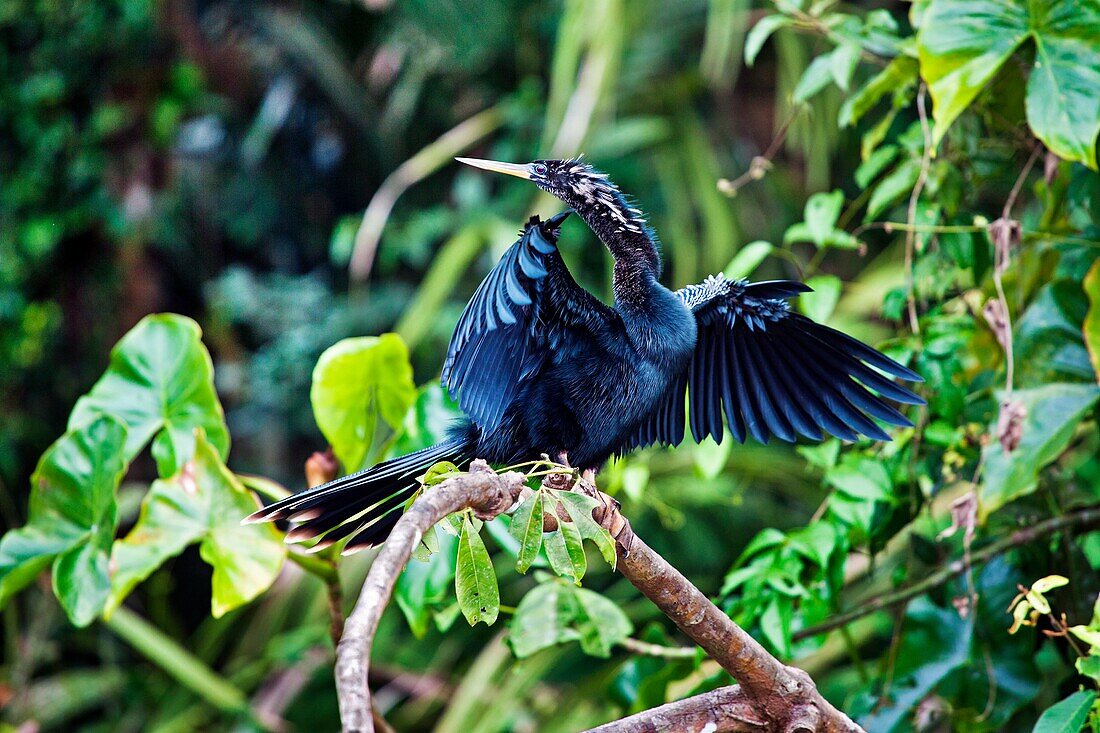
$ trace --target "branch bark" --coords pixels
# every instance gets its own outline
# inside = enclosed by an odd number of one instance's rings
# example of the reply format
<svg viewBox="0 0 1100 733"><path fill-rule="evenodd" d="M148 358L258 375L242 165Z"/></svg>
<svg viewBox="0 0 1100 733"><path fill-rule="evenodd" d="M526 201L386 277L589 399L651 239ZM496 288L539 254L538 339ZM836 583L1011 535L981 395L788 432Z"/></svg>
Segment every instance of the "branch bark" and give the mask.
<svg viewBox="0 0 1100 733"><path fill-rule="evenodd" d="M524 475L515 472L498 475L482 461L474 461L469 472L449 479L422 494L399 520L371 566L356 605L346 622L337 649L335 675L342 725L345 733L371 733L375 731L368 680L370 651L380 618L392 594L398 577L428 529L451 513L471 508L482 518L492 518L509 509L516 501L524 485Z"/></svg>
<svg viewBox="0 0 1100 733"><path fill-rule="evenodd" d="M682 700L670 703L591 729L586 733L662 733L666 731L710 731L714 733L757 733L767 726L756 711L753 699L738 685L721 688Z"/></svg>

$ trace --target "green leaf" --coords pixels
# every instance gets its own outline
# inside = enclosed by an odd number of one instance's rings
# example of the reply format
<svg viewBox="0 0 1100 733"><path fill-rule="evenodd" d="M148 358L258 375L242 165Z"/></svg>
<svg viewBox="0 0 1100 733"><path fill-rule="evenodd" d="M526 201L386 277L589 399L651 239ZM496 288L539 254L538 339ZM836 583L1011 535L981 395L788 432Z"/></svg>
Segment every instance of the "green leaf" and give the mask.
<svg viewBox="0 0 1100 733"><path fill-rule="evenodd" d="M775 250L775 246L766 241L758 240L742 246L722 272L728 279L736 279L748 277L763 261L769 255Z"/></svg>
<svg viewBox="0 0 1100 733"><path fill-rule="evenodd" d="M781 595L773 595L760 619L761 630L766 638L771 644L780 658L789 658L791 651L791 624L793 612L793 601L789 596Z"/></svg>
<svg viewBox="0 0 1100 733"><path fill-rule="evenodd" d="M793 91L792 98L795 104L799 104L808 100L821 91L832 79L832 54L825 54L814 59L804 71Z"/></svg>
<svg viewBox="0 0 1100 733"><path fill-rule="evenodd" d="M473 528L468 513L463 516L462 530L458 542L457 564L455 578L456 597L463 614L471 626L479 622L492 625L498 617L500 601L497 580L491 560L479 533Z"/></svg>
<svg viewBox="0 0 1100 733"><path fill-rule="evenodd" d="M316 422L346 470L355 471L365 466L375 457L385 436L379 431L380 423L392 431L402 427L407 412L417 397L407 348L399 336L391 333L375 337L361 337L342 340L324 352L315 367L310 395Z"/></svg>
<svg viewBox="0 0 1100 733"><path fill-rule="evenodd" d="M835 275L818 275L807 280L806 284L814 291L801 294L796 303L800 311L817 322L825 322L832 314L839 300L841 289L841 281Z"/></svg>
<svg viewBox="0 0 1100 733"><path fill-rule="evenodd" d="M916 61L908 56L902 55L895 58L881 71L842 104L838 117L838 124L842 127L848 127L856 123L887 94L892 93L896 95L916 82L918 67Z"/></svg>
<svg viewBox="0 0 1100 733"><path fill-rule="evenodd" d="M1096 699L1096 692L1090 690L1076 692L1047 709L1040 717L1033 729L1033 733L1079 733L1084 726L1091 708Z"/></svg>
<svg viewBox="0 0 1100 733"><path fill-rule="evenodd" d="M547 557L554 572L560 576L567 578L579 586L587 568L587 563L582 543L582 538L578 529L573 522L559 521L558 530L544 534L543 544Z"/></svg>
<svg viewBox="0 0 1100 733"><path fill-rule="evenodd" d="M117 525L116 489L125 472L124 449L127 439L126 427L111 416L104 415L68 432L54 443L41 458L32 479L28 525L6 533L0 541L0 607L52 562L54 591L72 622L78 626L87 626L101 612L107 600L110 586L109 555Z"/></svg>
<svg viewBox="0 0 1100 733"><path fill-rule="evenodd" d="M838 189L828 193L816 193L808 198L804 211L804 218L812 241L820 247L834 230L842 208L844 200L843 192Z"/></svg>
<svg viewBox="0 0 1100 733"><path fill-rule="evenodd" d="M744 53L745 62L748 67L752 67L762 47L769 37L777 30L790 24L792 20L786 16L776 14L766 16L759 20L748 33L745 40Z"/></svg>
<svg viewBox="0 0 1100 733"><path fill-rule="evenodd" d="M540 490L535 492L517 508L513 515L510 531L512 536L520 543L520 549L517 557L516 566L516 571L525 574L537 557L542 544L543 526L543 492Z"/></svg>
<svg viewBox="0 0 1100 733"><path fill-rule="evenodd" d="M576 624L580 634L580 643L583 650L590 655L604 658L609 657L612 646L621 642L632 633L633 627L629 619L621 609L614 603L596 592L582 588L573 589L580 612L577 616Z"/></svg>
<svg viewBox="0 0 1100 733"><path fill-rule="evenodd" d="M855 179L860 188L866 189L885 168L897 158L899 148L895 145L885 145L875 150L865 161L858 166L854 174Z"/></svg>
<svg viewBox="0 0 1100 733"><path fill-rule="evenodd" d="M1075 666L1080 674L1093 680L1100 683L1100 656L1090 655L1085 657L1080 657L1075 661Z"/></svg>
<svg viewBox="0 0 1100 733"><path fill-rule="evenodd" d="M439 544L437 551L433 552L426 562L410 562L399 577L395 589L395 599L415 636L420 639L427 633L429 624L436 614L443 611L448 604L456 573L458 545L458 538L446 533L437 533Z"/></svg>
<svg viewBox="0 0 1100 733"><path fill-rule="evenodd" d="M732 450L732 440L725 440L719 443L709 436L692 448L692 455L693 463L699 474L705 479L712 480L721 474L727 463Z"/></svg>
<svg viewBox="0 0 1100 733"><path fill-rule="evenodd" d="M607 563L614 569L617 560L615 543L609 532L594 520L591 512L601 505L596 499L581 493L571 491L557 493L582 538L592 541L596 546Z"/></svg>
<svg viewBox="0 0 1100 733"><path fill-rule="evenodd" d="M270 587L281 570L287 551L278 531L270 523L241 525L241 520L258 508L255 498L223 463L217 451L198 430L193 458L174 476L156 481L144 498L138 521L126 537L115 542L111 559L115 571L111 578L111 591L107 614L117 608L134 587L148 577L168 559L177 555L190 545L199 543L201 558L213 568L211 613L216 618L254 599Z"/></svg>
<svg viewBox="0 0 1100 733"><path fill-rule="evenodd" d="M510 624L509 642L517 658L522 659L551 646L579 639L581 634L571 626L576 616L576 608L572 587L556 581L551 581L535 587L523 597Z"/></svg>
<svg viewBox="0 0 1100 733"><path fill-rule="evenodd" d="M1059 456L1067 447L1080 421L1087 416L1100 397L1100 387L1095 385L1054 383L1038 388L1014 391L1012 400L1023 405L1027 412L1022 428L1022 440L1013 452L1006 454L999 441L994 440L984 449L985 479L980 491L980 514L982 521L997 509L1013 500L1037 490L1039 471ZM995 431L996 419L990 431Z"/></svg>
<svg viewBox="0 0 1100 733"><path fill-rule="evenodd" d="M620 643L633 632L632 624L620 608L611 601L592 591L575 587L555 580L540 585L528 592L521 601L510 624L510 643L516 656L522 659L551 646L572 641L579 641L584 651L592 656L607 657L613 645Z"/></svg>
<svg viewBox="0 0 1100 733"><path fill-rule="evenodd" d="M848 91L852 76L859 61L861 53L860 46L855 43L846 42L838 45L834 51L829 54L830 70L832 78L842 91Z"/></svg>
<svg viewBox="0 0 1100 733"><path fill-rule="evenodd" d="M1017 369L1017 384L1022 387L1039 386L1053 382L1096 382L1096 375L1083 337L1084 323L1088 317L1089 301L1080 281L1063 278L1042 285L1016 325L1015 349Z"/></svg>
<svg viewBox="0 0 1100 733"><path fill-rule="evenodd" d="M201 330L193 320L173 313L146 316L119 341L112 351L108 368L88 394L78 400L69 419L69 429L77 429L104 414L114 415L126 426L128 435L123 458L129 463L151 439L152 453L162 477L172 475L193 456L195 428L202 428L223 459L228 455L229 437L222 408L215 392L211 359L201 340Z"/></svg>
<svg viewBox="0 0 1100 733"><path fill-rule="evenodd" d="M1089 270L1083 282L1084 289L1089 301L1089 308L1082 328L1084 341L1088 350L1096 379L1100 383L1100 259L1098 259Z"/></svg>
<svg viewBox="0 0 1100 733"><path fill-rule="evenodd" d="M874 189L868 204L865 220L869 221L875 219L890 206L910 195L920 174L920 162L914 159L908 159L903 162L877 184Z"/></svg>
<svg viewBox="0 0 1100 733"><path fill-rule="evenodd" d="M1095 29L1100 26L1100 3L1095 0L1051 0L1044 2L1025 2L1021 0L932 0L926 12L917 41L921 72L928 84L934 102L934 139L937 145L949 127L989 83L1009 57L1029 38L1035 45L1035 60L1026 91L1026 106L1029 125L1047 147L1064 159L1081 162L1096 170L1095 142L1100 129L1100 44Z"/></svg>

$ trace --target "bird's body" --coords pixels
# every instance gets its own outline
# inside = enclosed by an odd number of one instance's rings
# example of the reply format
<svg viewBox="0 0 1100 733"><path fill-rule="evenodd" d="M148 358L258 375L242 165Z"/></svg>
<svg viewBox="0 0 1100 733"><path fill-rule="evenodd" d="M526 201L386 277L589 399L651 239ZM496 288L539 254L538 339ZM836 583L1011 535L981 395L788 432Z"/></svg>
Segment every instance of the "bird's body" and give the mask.
<svg viewBox="0 0 1100 733"><path fill-rule="evenodd" d="M555 247L566 212L544 222L534 216L475 293L455 329L440 378L467 416L443 443L291 497L252 515L255 521L287 518L298 525L288 539L321 538L321 547L351 536L347 550L383 542L421 473L438 461L464 462L476 457L502 465L549 456L582 470L597 470L610 456L655 443L673 445L682 442L688 422L697 441L709 436L721 441L725 426L741 442L750 434L765 442L773 435L792 442L800 435L819 441L827 432L852 441L860 434L883 440L889 437L867 414L894 425L910 425L907 419L878 396L917 405L922 400L883 375L919 381L919 376L864 344L790 311L786 300L809 289L794 281L747 283L716 276L674 292L660 284L661 260L658 242L642 216L605 177L580 161L540 161L524 166L477 161L464 162L530 179L565 202L585 221L615 257L612 308L577 285Z"/></svg>

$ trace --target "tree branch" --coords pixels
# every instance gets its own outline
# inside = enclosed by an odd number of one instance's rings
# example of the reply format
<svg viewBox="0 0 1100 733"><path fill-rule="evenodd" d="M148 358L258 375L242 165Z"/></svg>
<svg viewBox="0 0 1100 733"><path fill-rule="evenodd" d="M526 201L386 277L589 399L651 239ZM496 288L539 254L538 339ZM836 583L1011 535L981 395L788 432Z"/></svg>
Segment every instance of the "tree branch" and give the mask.
<svg viewBox="0 0 1100 733"><path fill-rule="evenodd" d="M355 607L345 623L343 634L337 647L335 674L342 727L348 733L374 733L368 677L370 651L380 618L392 594L398 577L427 530L450 514L468 508L485 518L495 517L513 506L524 485L524 475L515 472L498 475L482 461L474 461L469 473L458 475L423 493L401 517L372 564Z"/></svg>
<svg viewBox="0 0 1100 733"><path fill-rule="evenodd" d="M682 700L670 703L591 729L585 733L660 733L664 731L710 731L714 733L757 733L767 727L756 711L752 700L738 685L721 688Z"/></svg>
<svg viewBox="0 0 1100 733"><path fill-rule="evenodd" d="M983 564L996 556L1016 547L1029 544L1041 537L1065 529L1078 526L1085 527L1100 526L1100 505L1094 505L1060 517L1051 518L1027 528L1018 530L1010 535L994 542L971 554L969 564L964 557L948 563L919 582L885 595L874 597L851 611L834 616L820 624L802 629L793 634L792 639L796 641L823 633L846 625L866 615L895 606L923 594L965 572L968 567Z"/></svg>

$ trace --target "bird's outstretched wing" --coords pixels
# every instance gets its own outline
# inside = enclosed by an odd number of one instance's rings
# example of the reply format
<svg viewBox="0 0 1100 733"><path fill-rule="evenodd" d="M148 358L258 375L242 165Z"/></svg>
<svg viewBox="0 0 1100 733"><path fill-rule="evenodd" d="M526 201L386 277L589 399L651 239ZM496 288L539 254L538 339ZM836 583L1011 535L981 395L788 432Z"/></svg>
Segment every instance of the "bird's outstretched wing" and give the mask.
<svg viewBox="0 0 1100 733"><path fill-rule="evenodd" d="M655 410L623 447L624 451L655 443L674 445L683 441L687 421L696 441L712 436L719 441L723 436L723 415L732 435L742 443L748 433L765 444L771 436L794 442L799 434L820 441L826 432L847 440L856 440L860 434L886 441L890 437L870 417L895 426L911 426L911 422L883 399L918 405L925 401L892 380L924 381L918 374L859 341L790 310L786 300L811 289L796 281L745 282L728 280L720 274L676 293L695 314L698 326L698 339L689 368L669 389Z"/></svg>
<svg viewBox="0 0 1100 733"><path fill-rule="evenodd" d="M475 292L459 320L451 340L441 376L442 383L473 422L485 430L495 430L523 383L537 373L554 349L562 347L565 341L591 337L604 329L617 327L618 314L578 285L569 272L556 247L560 225L571 212L566 211L543 222L536 215L528 221L515 244L507 250Z"/></svg>

